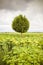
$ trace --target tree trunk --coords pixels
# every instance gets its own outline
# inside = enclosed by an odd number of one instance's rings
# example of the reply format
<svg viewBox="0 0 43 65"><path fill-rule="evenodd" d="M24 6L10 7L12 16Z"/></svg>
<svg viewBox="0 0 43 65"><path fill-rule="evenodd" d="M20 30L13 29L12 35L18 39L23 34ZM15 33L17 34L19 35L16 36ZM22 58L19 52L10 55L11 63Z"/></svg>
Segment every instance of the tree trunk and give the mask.
<svg viewBox="0 0 43 65"><path fill-rule="evenodd" d="M21 36L22 38L22 34L21 32Z"/></svg>

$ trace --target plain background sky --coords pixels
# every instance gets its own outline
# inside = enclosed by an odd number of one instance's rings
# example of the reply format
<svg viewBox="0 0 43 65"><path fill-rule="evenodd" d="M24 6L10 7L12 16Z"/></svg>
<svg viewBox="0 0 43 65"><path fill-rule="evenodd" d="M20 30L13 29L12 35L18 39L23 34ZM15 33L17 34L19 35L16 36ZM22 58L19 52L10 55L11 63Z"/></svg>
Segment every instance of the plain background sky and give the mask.
<svg viewBox="0 0 43 65"><path fill-rule="evenodd" d="M29 32L43 32L43 0L0 0L0 32L13 32L12 27L11 28L12 21L14 18L16 16L20 14L22 14L26 16L30 22L30 27Z"/></svg>

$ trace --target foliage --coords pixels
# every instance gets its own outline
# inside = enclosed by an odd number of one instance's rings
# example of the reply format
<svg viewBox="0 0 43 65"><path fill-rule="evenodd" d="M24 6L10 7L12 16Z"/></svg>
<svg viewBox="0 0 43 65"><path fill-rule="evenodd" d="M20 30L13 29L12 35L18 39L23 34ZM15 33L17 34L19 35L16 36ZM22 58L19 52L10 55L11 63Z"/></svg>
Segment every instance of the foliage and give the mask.
<svg viewBox="0 0 43 65"><path fill-rule="evenodd" d="M38 34L31 34L29 35L31 36L27 36L30 34L25 34L24 37L25 38L21 38L18 34L17 36L13 34L4 34L0 35L1 36L0 39L0 65L43 65L43 34L36 33ZM3 36L3 37L2 38L2 36ZM7 36L8 36L8 37L7 38ZM14 38L14 36L15 36L15 37ZM3 40L3 41L2 42L2 40Z"/></svg>
<svg viewBox="0 0 43 65"><path fill-rule="evenodd" d="M27 32L27 31L29 27L29 22L25 16L24 17L21 15L18 16L14 18L16 19L13 20L12 25L13 31L14 29L17 33L18 32L22 33Z"/></svg>

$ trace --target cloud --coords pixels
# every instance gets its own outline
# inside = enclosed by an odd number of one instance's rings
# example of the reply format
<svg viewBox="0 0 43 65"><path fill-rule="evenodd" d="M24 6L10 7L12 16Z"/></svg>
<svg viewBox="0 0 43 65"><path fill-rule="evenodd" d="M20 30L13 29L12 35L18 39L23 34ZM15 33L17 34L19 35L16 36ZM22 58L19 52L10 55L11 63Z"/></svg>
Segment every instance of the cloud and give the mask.
<svg viewBox="0 0 43 65"><path fill-rule="evenodd" d="M27 8L27 4L31 3L32 2L37 2L35 1L39 2L41 0L0 0L0 9L4 9L11 10L16 10L14 11L18 10L22 10L22 11L26 9ZM42 0L41 1L42 3Z"/></svg>
<svg viewBox="0 0 43 65"><path fill-rule="evenodd" d="M10 4L7 2L8 0L6 0L6 1L4 0L3 1L5 1L5 2L2 3L2 4L0 4L0 32L6 32L7 31L7 32L13 32L12 27L11 27L12 21L14 19L15 16L19 15L19 14L22 14L25 15L28 19L30 23L30 28L29 28L29 32L43 32L43 0L29 0L29 1L28 0L22 0L22 1L20 0L20 2L17 1L17 0L15 1L16 3L13 2L14 0L13 1L12 0L9 0ZM12 10L10 10L10 7L12 8ZM2 2L2 0L0 0ZM12 1L11 3L10 1ZM8 5L11 5L11 6ZM4 3L6 3L4 4ZM12 3L14 3L12 4ZM17 2L16 1L17 1ZM11 4L12 4L12 5ZM14 4L14 5L13 5ZM9 7L8 6L9 6ZM20 7L20 8L19 8Z"/></svg>
<svg viewBox="0 0 43 65"><path fill-rule="evenodd" d="M14 32L11 27L12 26L6 25L0 25L0 32Z"/></svg>
<svg viewBox="0 0 43 65"><path fill-rule="evenodd" d="M13 10L25 10L27 6L27 2L24 0L0 0L0 9L4 9Z"/></svg>
<svg viewBox="0 0 43 65"><path fill-rule="evenodd" d="M30 32L43 32L43 13L34 13L32 10L32 13L30 9L30 13L28 12L26 11L28 10L21 12L23 11L13 11L1 10L0 13L0 32L13 32L11 24L12 24L12 21L14 18L15 17L20 14L21 14L25 15L28 19L30 23L29 33ZM6 12L5 13L5 11L6 11Z"/></svg>

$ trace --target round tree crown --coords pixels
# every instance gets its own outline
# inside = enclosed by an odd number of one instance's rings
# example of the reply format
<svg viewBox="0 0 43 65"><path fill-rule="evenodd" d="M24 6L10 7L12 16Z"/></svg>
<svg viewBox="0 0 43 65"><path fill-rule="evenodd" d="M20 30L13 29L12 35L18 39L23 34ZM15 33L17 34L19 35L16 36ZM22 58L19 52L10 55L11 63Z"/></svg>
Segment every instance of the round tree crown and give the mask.
<svg viewBox="0 0 43 65"><path fill-rule="evenodd" d="M14 29L17 33L18 32L22 33L27 32L27 31L29 27L29 22L25 16L19 15L20 16L16 16L13 21L12 24L13 31Z"/></svg>

